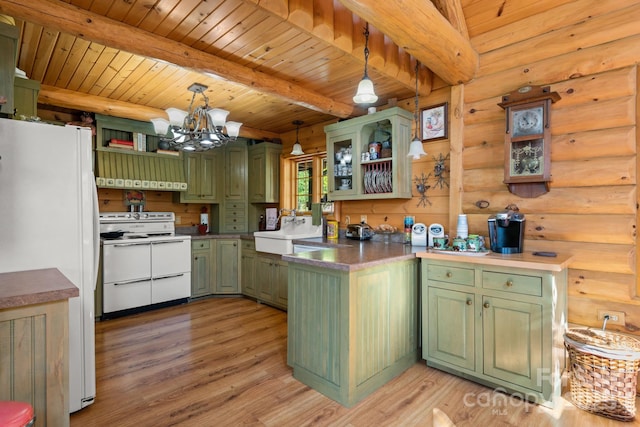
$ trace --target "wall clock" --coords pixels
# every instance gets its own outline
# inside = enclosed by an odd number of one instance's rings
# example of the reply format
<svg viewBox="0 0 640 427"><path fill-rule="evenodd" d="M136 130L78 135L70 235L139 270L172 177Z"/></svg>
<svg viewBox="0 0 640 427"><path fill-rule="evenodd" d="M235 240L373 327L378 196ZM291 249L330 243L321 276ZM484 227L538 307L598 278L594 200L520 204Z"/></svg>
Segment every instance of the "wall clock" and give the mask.
<svg viewBox="0 0 640 427"><path fill-rule="evenodd" d="M549 86L544 87L536 86L526 86L502 97L500 106L506 110L504 183L508 185L509 191L522 197L537 197L549 191L549 182L551 181L550 160L551 133L550 128L550 104L560 99L558 92L550 92Z"/></svg>

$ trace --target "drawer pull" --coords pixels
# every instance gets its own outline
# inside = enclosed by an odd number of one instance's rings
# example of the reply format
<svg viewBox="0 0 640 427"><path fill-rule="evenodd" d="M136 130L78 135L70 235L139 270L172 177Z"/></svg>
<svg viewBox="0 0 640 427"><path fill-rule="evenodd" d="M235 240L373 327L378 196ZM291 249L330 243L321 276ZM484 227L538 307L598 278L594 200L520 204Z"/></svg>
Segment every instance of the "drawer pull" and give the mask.
<svg viewBox="0 0 640 427"><path fill-rule="evenodd" d="M506 287L512 287L513 285L513 281L511 280L509 280L505 283Z"/></svg>
<svg viewBox="0 0 640 427"><path fill-rule="evenodd" d="M451 278L452 277L452 273L451 272L447 272L446 275L447 278Z"/></svg>
<svg viewBox="0 0 640 427"><path fill-rule="evenodd" d="M483 304L484 308L489 308L490 306L489 302L486 302Z"/></svg>
<svg viewBox="0 0 640 427"><path fill-rule="evenodd" d="M472 301L473 300L469 299L466 301L466 305L470 305L468 306L472 305Z"/></svg>

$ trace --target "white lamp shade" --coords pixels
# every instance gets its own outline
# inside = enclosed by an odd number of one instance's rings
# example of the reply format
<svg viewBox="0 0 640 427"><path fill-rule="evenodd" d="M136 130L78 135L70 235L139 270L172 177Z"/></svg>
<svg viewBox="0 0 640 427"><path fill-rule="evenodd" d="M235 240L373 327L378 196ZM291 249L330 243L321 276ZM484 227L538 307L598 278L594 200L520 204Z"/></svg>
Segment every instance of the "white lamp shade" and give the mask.
<svg viewBox="0 0 640 427"><path fill-rule="evenodd" d="M428 154L424 151L423 147L422 142L417 138L412 141L410 145L410 149L408 155L413 157L413 159L418 159L422 156Z"/></svg>
<svg viewBox="0 0 640 427"><path fill-rule="evenodd" d="M216 108L208 110L207 112L215 128L221 128L225 126L226 118L229 113L229 111L221 109Z"/></svg>
<svg viewBox="0 0 640 427"><path fill-rule="evenodd" d="M168 108L166 111L168 115L170 124L173 126L181 127L183 124L185 119L189 112L175 108Z"/></svg>
<svg viewBox="0 0 640 427"><path fill-rule="evenodd" d="M232 138L236 138L239 136L239 132L240 128L242 125L242 123L230 121L231 122L226 122L225 126L228 136Z"/></svg>
<svg viewBox="0 0 640 427"><path fill-rule="evenodd" d="M290 154L293 155L303 155L304 153L302 149L301 144L298 142L296 142L293 146L293 148Z"/></svg>
<svg viewBox="0 0 640 427"><path fill-rule="evenodd" d="M170 122L167 120L163 118L153 118L155 119L151 119L152 125L153 124L156 135L160 135L163 136L167 134L169 128Z"/></svg>
<svg viewBox="0 0 640 427"><path fill-rule="evenodd" d="M353 97L353 101L358 104L370 104L376 102L378 98L374 91L373 83L368 77L364 77L359 83L356 95Z"/></svg>

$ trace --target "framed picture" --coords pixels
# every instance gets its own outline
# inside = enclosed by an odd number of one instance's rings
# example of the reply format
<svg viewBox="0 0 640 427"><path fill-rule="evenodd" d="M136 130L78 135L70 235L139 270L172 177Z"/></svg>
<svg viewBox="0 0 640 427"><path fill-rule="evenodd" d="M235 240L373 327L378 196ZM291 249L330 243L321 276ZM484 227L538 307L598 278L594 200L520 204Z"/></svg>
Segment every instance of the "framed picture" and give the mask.
<svg viewBox="0 0 640 427"><path fill-rule="evenodd" d="M441 104L425 108L421 112L421 121L422 141L445 139L448 137L448 103Z"/></svg>

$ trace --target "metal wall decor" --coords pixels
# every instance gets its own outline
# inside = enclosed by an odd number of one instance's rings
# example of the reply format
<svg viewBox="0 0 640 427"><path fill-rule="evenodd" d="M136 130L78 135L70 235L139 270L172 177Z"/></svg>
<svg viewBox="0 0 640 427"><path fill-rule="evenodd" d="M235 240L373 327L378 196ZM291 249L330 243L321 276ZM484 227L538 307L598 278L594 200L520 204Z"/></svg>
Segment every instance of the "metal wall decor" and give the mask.
<svg viewBox="0 0 640 427"><path fill-rule="evenodd" d="M438 158L433 157L436 163L434 167L434 175L436 182L434 188L440 187L438 188L443 189L445 184L448 189L449 188L449 184L445 175L449 170L445 164L445 161L449 159L450 155L449 153L445 156L440 152Z"/></svg>
<svg viewBox="0 0 640 427"><path fill-rule="evenodd" d="M426 207L427 202L430 206L432 204L428 199L426 192L431 186L427 184L428 180L431 175L431 173L425 176L423 171L419 177L417 176L413 179L416 186L416 190L417 190L420 196L417 207L421 206Z"/></svg>

